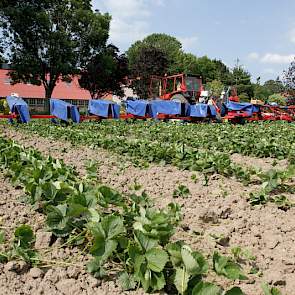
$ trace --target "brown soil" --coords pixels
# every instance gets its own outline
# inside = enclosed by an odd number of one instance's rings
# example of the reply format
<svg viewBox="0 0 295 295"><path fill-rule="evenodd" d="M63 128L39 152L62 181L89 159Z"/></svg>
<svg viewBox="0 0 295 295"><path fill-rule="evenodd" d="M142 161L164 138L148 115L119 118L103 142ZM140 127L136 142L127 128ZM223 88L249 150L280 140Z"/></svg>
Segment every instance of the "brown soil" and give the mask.
<svg viewBox="0 0 295 295"><path fill-rule="evenodd" d="M250 192L258 189L257 186L246 187L235 180L218 175L214 175L210 178L208 186L203 186L203 178L200 174L183 171L171 166L161 166L151 165L147 170L134 167L127 161L120 161L118 157L100 149L93 150L86 147L76 148L65 142L59 142L29 134L23 134L12 129L2 130L6 136L14 139L25 146L31 146L46 154L50 154L54 157L63 159L66 164L75 166L82 175L86 172L84 162L91 159L99 163L99 176L102 182L112 186L123 192L128 192L134 183L140 184L154 201L156 205L162 207L171 202L177 202L182 206L183 222L181 227L176 234L175 238L184 240L195 249L199 249L206 255L212 254L214 250L229 254L232 247L239 246L243 249L247 249L256 259L251 262L247 258L244 265L246 271L253 266L257 266L261 272L261 276L255 275L249 275L249 280L242 282L235 282L247 295L257 295L262 294L260 286L262 282L268 282L278 286L284 294L290 295L295 294L295 223L294 219L295 207L286 212L279 209L274 204L252 207L246 200ZM176 199L172 197L174 191L181 184L186 185L190 191L190 195L185 198L181 197ZM248 157L248 163L258 164L263 169L271 168L271 161L264 165L263 161ZM219 283L224 286L231 286L233 283L226 279L213 277ZM197 178L196 182L191 178L194 173Z"/></svg>
<svg viewBox="0 0 295 295"><path fill-rule="evenodd" d="M114 294L118 295L123 293L117 282L97 280L85 271L84 264L90 258L81 255L78 249L70 249L62 245L61 240L56 240L51 246L51 234L45 231L44 219L44 215L40 214L33 210L31 206L22 202L21 198L23 194L22 190L13 188L8 179L5 179L3 173L0 173L0 208L1 224L0 229L4 230L6 239L5 244L0 247L0 251L9 250L13 241L13 234L15 230L19 225L24 224L30 225L36 234L36 241L35 245L39 253L44 266L37 268L31 268L25 262L16 259L5 264L0 264L0 295L30 295L35 294L54 295L67 294L65 295L84 294ZM132 294L144 294L142 291L129 293Z"/></svg>

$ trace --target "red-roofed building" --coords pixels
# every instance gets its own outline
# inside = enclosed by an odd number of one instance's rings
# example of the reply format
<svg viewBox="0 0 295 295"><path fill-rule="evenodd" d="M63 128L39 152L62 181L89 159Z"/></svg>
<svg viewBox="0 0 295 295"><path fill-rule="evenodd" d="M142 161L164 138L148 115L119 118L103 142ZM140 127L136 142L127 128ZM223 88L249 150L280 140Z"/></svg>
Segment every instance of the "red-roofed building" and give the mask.
<svg viewBox="0 0 295 295"><path fill-rule="evenodd" d="M39 86L34 85L27 83L19 83L11 86L11 78L7 75L9 71L8 69L0 69L0 98L5 98L13 93L17 93L21 97L25 99L31 107L37 111L44 110L45 104L45 91L43 85ZM83 107L88 105L88 100L92 98L88 90L82 89L79 85L77 76L75 77L70 83L61 81L58 82L53 91L52 98L65 99L72 103Z"/></svg>
<svg viewBox="0 0 295 295"><path fill-rule="evenodd" d="M43 85L39 86L34 85L27 83L19 83L11 86L11 78L7 75L9 71L9 65L7 69L0 68L0 99L10 95L13 93L16 93L26 101L29 105L32 113L37 112L44 111L46 112L45 108L46 102L45 95L45 91ZM88 107L88 100L92 98L88 90L82 89L79 85L77 77L74 77L70 83L61 81L58 82L53 91L52 98L54 98L66 100L71 103L77 105L82 109ZM128 88L124 88L125 96L134 96L132 90ZM111 94L103 97L103 99L111 100L116 98Z"/></svg>
<svg viewBox="0 0 295 295"><path fill-rule="evenodd" d="M27 98L45 98L45 91L43 85L39 86L34 85L30 84L18 83L20 84L11 85L11 80L8 75L9 70L5 69L0 69L0 96L3 97L9 96L12 93L18 93L20 97ZM54 89L52 96L54 98L62 99L81 100L87 100L91 99L89 91L84 89L80 88L77 77L73 77L75 78L70 83L61 81L57 83L56 87Z"/></svg>

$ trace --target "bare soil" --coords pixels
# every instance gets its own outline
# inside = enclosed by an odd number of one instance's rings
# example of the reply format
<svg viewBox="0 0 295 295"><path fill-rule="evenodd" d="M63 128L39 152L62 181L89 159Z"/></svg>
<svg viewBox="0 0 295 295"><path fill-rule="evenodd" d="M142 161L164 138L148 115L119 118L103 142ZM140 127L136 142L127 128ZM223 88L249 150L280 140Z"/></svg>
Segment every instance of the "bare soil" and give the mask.
<svg viewBox="0 0 295 295"><path fill-rule="evenodd" d="M204 180L202 175L185 171L169 166L152 165L146 169L135 167L130 163L111 153L98 149L93 150L87 147L72 147L70 143L64 142L59 142L29 134L25 134L11 129L2 130L5 135L28 147L34 147L42 152L64 160L66 164L74 166L81 175L85 175L85 161L91 159L99 163L98 173L101 181L123 192L128 192L135 183L140 184L159 207L163 207L172 202L177 202L182 206L183 222L176 234L174 239L183 239L194 248L209 256L216 250L225 254L230 254L232 248L238 246L250 253L255 259L244 258L244 267L247 272L253 267L259 268L260 275L248 275L249 280L242 282L235 282L247 295L257 295L262 294L260 286L263 281L277 286L284 294L295 295L295 222L294 218L295 208L286 211L282 211L272 204L253 207L246 201L250 192L257 190L257 186L246 187L234 179L214 175L210 178L208 185L204 187ZM115 283L109 282L99 282L105 285L88 292L85 288L79 294L101 294L119 294ZM272 159L263 160L247 157L247 165L252 165L266 170L272 167ZM5 284L11 286L15 285L14 289L8 294L20 294L24 287L18 279L8 278ZM181 184L187 186L191 193L186 197L173 198L173 191ZM223 278L213 276L208 278L214 280L222 286L232 286L233 282ZM68 284L74 286L81 286L85 283L87 274L83 273L82 278L69 278L76 281ZM67 293L59 290L43 294L76 294L68 288ZM245 156L233 155L237 162L245 160ZM37 291L40 284L32 287L30 294L40 294L32 292ZM114 284L114 288L106 289L110 284ZM280 162L279 166L284 168L284 162ZM52 267L51 272L60 271ZM192 179L192 175L196 175L196 180ZM289 195L292 200L295 196ZM52 285L56 287L56 283L52 283Z"/></svg>

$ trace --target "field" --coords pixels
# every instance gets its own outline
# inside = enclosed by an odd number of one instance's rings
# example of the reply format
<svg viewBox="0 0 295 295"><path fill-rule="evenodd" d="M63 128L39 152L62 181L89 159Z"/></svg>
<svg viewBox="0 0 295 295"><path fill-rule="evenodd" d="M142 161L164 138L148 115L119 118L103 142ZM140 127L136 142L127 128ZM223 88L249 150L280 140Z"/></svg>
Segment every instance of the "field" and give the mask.
<svg viewBox="0 0 295 295"><path fill-rule="evenodd" d="M151 121L136 122L110 121L61 126L38 121L25 125L11 125L0 123L1 134L0 139L1 191L0 212L0 257L1 261L0 284L0 294L145 294L151 291L158 294L229 295L256 295L295 294L295 220L295 125L279 122L250 123L243 125L219 124L180 124L175 122L163 123Z"/></svg>

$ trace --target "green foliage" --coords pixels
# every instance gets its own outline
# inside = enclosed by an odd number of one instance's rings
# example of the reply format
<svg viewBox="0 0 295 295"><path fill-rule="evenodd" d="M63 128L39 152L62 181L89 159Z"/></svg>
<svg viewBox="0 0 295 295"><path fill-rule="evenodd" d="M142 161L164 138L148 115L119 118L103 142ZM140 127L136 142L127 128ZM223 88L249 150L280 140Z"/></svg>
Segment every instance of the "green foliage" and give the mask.
<svg viewBox="0 0 295 295"><path fill-rule="evenodd" d="M188 197L189 194L190 196L190 190L184 185L179 185L177 189L174 190L173 195L174 198L182 197L183 198Z"/></svg>
<svg viewBox="0 0 295 295"><path fill-rule="evenodd" d="M230 279L235 280L239 279L240 280L244 280L248 278L243 274L243 273L240 266L236 263L232 261L227 257L221 255L216 252L215 252L213 256L213 260L214 270L215 270L217 274L222 275Z"/></svg>
<svg viewBox="0 0 295 295"><path fill-rule="evenodd" d="M92 180L79 180L75 172L61 162L50 158L44 158L38 153L33 150L24 148L11 141L0 137L0 164L3 169L7 169L8 175L20 186L27 187L28 183L32 183L36 186L34 190L27 190L27 194L31 197L32 204L38 205L39 210L46 214L48 228L57 236L69 238L68 243L82 245L94 258L87 265L87 270L97 277L102 277L114 272L113 265L118 272L119 280L125 290L141 287L147 292L159 291L165 288L175 288L181 293L201 294L209 290L220 290L217 286L207 283L201 284L203 277L209 270L209 264L201 253L193 250L181 242L171 243L171 238L180 220L180 213L179 206L175 204L169 204L167 208L161 210L151 207L144 194L137 198L133 195L129 196L124 196L105 186L95 185ZM12 257L20 257L30 263L38 263L38 257L33 248L35 238L31 228L25 224L16 229ZM216 261L214 269L220 267L222 274L232 278L241 277L241 272L239 267L228 259L223 266L217 266L221 263ZM1 254L1 259L6 257Z"/></svg>
<svg viewBox="0 0 295 295"><path fill-rule="evenodd" d="M279 291L280 290L274 287L271 287L266 284L262 284L262 289L264 293L264 295L281 295L283 294Z"/></svg>
<svg viewBox="0 0 295 295"><path fill-rule="evenodd" d="M277 93L280 93L285 91L285 87L282 82L283 81L280 81L279 77L275 80L269 80L265 82L263 86L270 92L270 95Z"/></svg>
<svg viewBox="0 0 295 295"><path fill-rule="evenodd" d="M128 67L128 61L125 55L118 55L119 49L113 45L109 45L104 48L88 62L86 66L82 71L81 75L79 79L79 83L82 88L89 90L92 98L99 98L109 93L113 93L114 95L123 96L124 92L122 89L122 84L126 84L126 78L129 74Z"/></svg>
<svg viewBox="0 0 295 295"><path fill-rule="evenodd" d="M174 37L164 34L153 34L148 36L141 41L136 42L128 49L127 54L129 61L130 69L137 68L138 60L144 47L147 51L148 49L153 48L153 52L161 52L162 56L168 61L165 67L164 72L167 70L168 73L175 74L177 71L177 63L179 55L182 53L182 46L180 42ZM161 75L164 73L161 66L159 72L155 71L153 74L157 75ZM159 66L156 67L159 68Z"/></svg>
<svg viewBox="0 0 295 295"><path fill-rule="evenodd" d="M108 14L103 15L97 11L94 12L89 1L75 0L53 0L39 1L30 0L26 1L16 0L0 6L1 23L1 27L4 37L8 43L9 60L14 66L14 70L9 74L15 83L22 82L29 82L35 85L43 85L45 89L46 98L50 98L54 88L59 79L70 81L73 74L78 73L78 69L84 67L89 59L97 53L105 46L108 37L110 18Z"/></svg>
<svg viewBox="0 0 295 295"><path fill-rule="evenodd" d="M264 101L267 101L269 96L272 94L271 90L269 89L264 85L255 84L254 87L254 98L257 99Z"/></svg>
<svg viewBox="0 0 295 295"><path fill-rule="evenodd" d="M144 71L133 71L132 69L137 68L143 70L139 67L140 63L138 61L140 55L143 48L151 49L154 48L163 54L167 61L167 65L163 74L160 60L153 60L156 67L153 74L160 76L164 74L172 75L180 73L200 75L202 76L205 83L215 80L219 80L226 84L232 83L231 73L228 67L220 60L212 60L205 56L199 58L192 54L183 51L181 42L174 37L164 34L153 34L148 36L141 41L137 41L128 49L127 53L130 68L136 75L141 77L143 75L145 80ZM143 83L141 85L138 81L137 92L139 94L139 87L145 87ZM144 97L142 94L140 97Z"/></svg>
<svg viewBox="0 0 295 295"><path fill-rule="evenodd" d="M268 103L278 103L276 104L281 105L283 106L287 104L285 103L287 103L285 98L280 94L273 94L271 95L270 95L268 99Z"/></svg>
<svg viewBox="0 0 295 295"><path fill-rule="evenodd" d="M162 76L166 73L168 66L168 61L167 57L164 52L160 49L156 47L150 46L141 46L138 51L137 54L134 58L134 63L130 63L130 71L133 78L131 86L137 94L141 99L147 99L150 95L149 91L150 83L151 76L155 75Z"/></svg>
<svg viewBox="0 0 295 295"><path fill-rule="evenodd" d="M221 81L215 80L213 80L213 81L206 84L206 88L209 90L212 95L216 97L220 97L221 95L222 90L223 92L224 86Z"/></svg>
<svg viewBox="0 0 295 295"><path fill-rule="evenodd" d="M235 66L232 72L232 78L231 85L235 85L236 88L239 96L244 93L247 94L247 99L246 97L242 98L248 100L252 98L254 94L254 86L251 82L251 77L250 73L245 70L241 66L237 65L238 66Z"/></svg>
<svg viewBox="0 0 295 295"><path fill-rule="evenodd" d="M21 225L16 229L14 234L13 249L11 254L9 255L12 257L19 257L25 260L26 262L31 263L36 263L37 257L37 253L33 248L35 240L35 237L33 232L30 226L26 225Z"/></svg>

